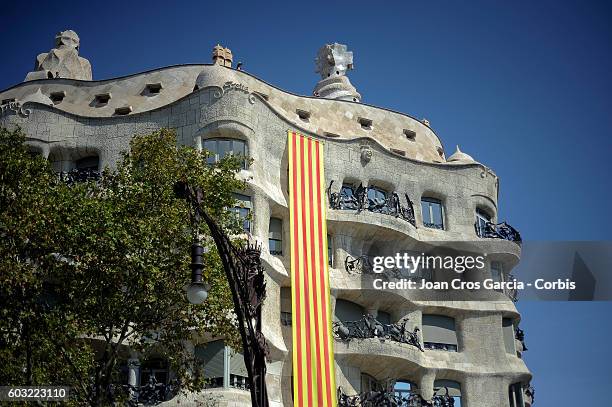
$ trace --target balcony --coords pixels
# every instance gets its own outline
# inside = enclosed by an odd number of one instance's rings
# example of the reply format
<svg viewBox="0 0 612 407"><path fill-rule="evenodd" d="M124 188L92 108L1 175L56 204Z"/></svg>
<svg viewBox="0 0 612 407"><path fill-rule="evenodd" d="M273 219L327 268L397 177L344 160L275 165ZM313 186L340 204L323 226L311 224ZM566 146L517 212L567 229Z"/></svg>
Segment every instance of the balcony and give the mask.
<svg viewBox="0 0 612 407"><path fill-rule="evenodd" d="M408 317L403 319L394 324L384 324L380 322L374 317L368 314L361 319L356 321L335 321L332 326L332 333L336 339L346 342L356 339L361 339L378 338L381 340L387 340L395 342L408 344L416 347L423 352L424 350L420 342L418 333L420 329L416 326L412 332L408 327Z"/></svg>
<svg viewBox="0 0 612 407"><path fill-rule="evenodd" d="M373 390L350 396L344 393L342 387L338 387L338 407L374 406L403 407L453 407L455 404L454 398L450 396L447 387L445 394L441 395L437 394L429 401L424 400L418 393L410 391L397 391L391 386L384 390Z"/></svg>
<svg viewBox="0 0 612 407"><path fill-rule="evenodd" d="M345 270L350 274L364 274L375 275L378 277L385 277L390 280L393 279L410 279L419 280L424 279L428 281L433 280L433 274L432 270L411 270L394 267L395 268L385 268L382 273L375 272L373 267L374 257L376 256L363 255L355 258L349 255L345 259Z"/></svg>
<svg viewBox="0 0 612 407"><path fill-rule="evenodd" d="M115 384L111 385L111 391L115 397L119 398L126 397L125 405L129 406L150 405L156 405L174 398L180 391L179 383L175 380L168 383L163 383L157 382L154 376L151 376L146 384L135 386L127 384Z"/></svg>
<svg viewBox="0 0 612 407"><path fill-rule="evenodd" d="M497 224L488 221L482 222L475 222L475 230L478 237L483 238L489 238L502 239L515 242L520 245L522 243L522 239L520 233L514 228L510 225L505 222Z"/></svg>
<svg viewBox="0 0 612 407"><path fill-rule="evenodd" d="M515 339L519 341L521 343L522 347L521 353L528 350L525 343L525 333L521 328L517 327L516 328L515 335Z"/></svg>
<svg viewBox="0 0 612 407"><path fill-rule="evenodd" d="M59 180L69 185L71 185L80 182L95 181L99 180L101 175L100 171L89 168L83 169L74 169L70 171L57 173Z"/></svg>
<svg viewBox="0 0 612 407"><path fill-rule="evenodd" d="M402 219L410 223L416 227L416 223L413 204L407 194L405 194L406 205L404 207L400 201L400 197L397 192L385 193L378 189L365 187L361 185L355 190L344 187L340 193L330 191L334 182L332 181L327 190L330 208L338 210L353 210L359 213L365 210L376 213L380 213ZM368 194L369 190L377 193Z"/></svg>

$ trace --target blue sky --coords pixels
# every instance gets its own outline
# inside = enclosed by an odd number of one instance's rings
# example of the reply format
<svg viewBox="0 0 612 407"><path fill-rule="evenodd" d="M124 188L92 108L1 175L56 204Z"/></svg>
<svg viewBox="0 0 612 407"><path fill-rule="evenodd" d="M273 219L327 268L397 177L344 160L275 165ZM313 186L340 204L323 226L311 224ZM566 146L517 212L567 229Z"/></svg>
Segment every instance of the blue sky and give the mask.
<svg viewBox="0 0 612 407"><path fill-rule="evenodd" d="M0 15L3 37L1 90L21 81L32 68L36 54L50 50L56 31L72 28L81 36L81 55L91 60L95 80L115 77L173 64L209 62L212 47L218 42L230 47L246 71L293 93L310 94L317 80L313 60L319 46L334 41L348 44L354 55L356 69L349 76L362 95L365 102L428 118L450 155L456 146L493 168L501 179L500 216L520 230L525 240L610 240L611 218L606 215L611 207L612 97L612 2L547 0L538 2L516 1L342 2L154 2L8 2ZM612 333L609 325L601 326L598 321L609 320L610 303L571 304L519 302L530 348L525 357L535 376L539 406L605 405L603 389L612 382L606 338Z"/></svg>

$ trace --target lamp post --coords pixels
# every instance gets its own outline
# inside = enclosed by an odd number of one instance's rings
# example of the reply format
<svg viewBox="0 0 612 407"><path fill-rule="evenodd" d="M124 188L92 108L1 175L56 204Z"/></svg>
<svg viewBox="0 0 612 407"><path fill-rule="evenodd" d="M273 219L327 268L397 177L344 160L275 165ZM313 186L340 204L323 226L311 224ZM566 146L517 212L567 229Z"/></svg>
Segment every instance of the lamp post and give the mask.
<svg viewBox="0 0 612 407"><path fill-rule="evenodd" d="M193 304L200 304L204 302L208 296L208 291L210 288L209 284L203 281L202 277L203 265L203 256L208 250L198 242L194 242L192 246L191 256L192 260L191 267L192 271L191 282L187 289L187 297L189 302Z"/></svg>
<svg viewBox="0 0 612 407"><path fill-rule="evenodd" d="M192 226L196 232L196 241L192 246L192 281L187 291L188 300L192 303L201 303L207 298L209 286L202 280L203 258L205 250L197 240L197 233L202 218L207 225L218 250L229 285L231 291L243 346L243 352L253 407L268 407L267 389L265 380L266 372L266 359L268 352L266 341L262 332L261 309L265 295L265 280L260 258L261 248L255 244L248 242L244 245L236 246L232 243L228 236L204 209L202 204L204 195L202 189L193 187L184 182L177 182L174 191L177 198L184 199L188 202L190 209L190 215Z"/></svg>

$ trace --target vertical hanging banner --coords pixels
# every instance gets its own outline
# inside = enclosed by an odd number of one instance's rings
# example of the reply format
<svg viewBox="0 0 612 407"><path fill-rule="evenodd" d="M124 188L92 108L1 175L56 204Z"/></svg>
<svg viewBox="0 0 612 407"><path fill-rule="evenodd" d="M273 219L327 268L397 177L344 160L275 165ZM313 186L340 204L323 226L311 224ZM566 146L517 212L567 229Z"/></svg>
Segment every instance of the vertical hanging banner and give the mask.
<svg viewBox="0 0 612 407"><path fill-rule="evenodd" d="M293 379L294 407L336 407L335 375L331 326L330 283L329 285L325 192L323 143L289 130L288 135L289 194L291 249Z"/></svg>

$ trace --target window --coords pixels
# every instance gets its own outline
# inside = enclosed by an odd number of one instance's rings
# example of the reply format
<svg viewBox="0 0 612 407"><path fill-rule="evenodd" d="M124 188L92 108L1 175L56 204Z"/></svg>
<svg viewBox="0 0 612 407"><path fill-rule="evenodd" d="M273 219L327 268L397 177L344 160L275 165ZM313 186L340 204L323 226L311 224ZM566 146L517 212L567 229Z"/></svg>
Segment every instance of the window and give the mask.
<svg viewBox="0 0 612 407"><path fill-rule="evenodd" d="M487 224L492 221L491 220L491 216L486 212L481 209L476 209L476 229L478 236L483 236L485 233Z"/></svg>
<svg viewBox="0 0 612 407"><path fill-rule="evenodd" d="M150 95L154 95L159 94L162 88L162 84L160 83L150 83L146 85L146 93Z"/></svg>
<svg viewBox="0 0 612 407"><path fill-rule="evenodd" d="M297 109L296 112L298 116L301 120L305 122L309 122L310 116L311 115L310 112L301 109Z"/></svg>
<svg viewBox="0 0 612 407"><path fill-rule="evenodd" d="M358 304L352 302L347 300L341 299L336 300L335 314L336 318L341 321L355 321L359 320L364 316L365 312L364 308Z"/></svg>
<svg viewBox="0 0 612 407"><path fill-rule="evenodd" d="M54 104L58 104L62 102L66 94L66 92L64 91L57 91L55 92L51 92L49 98L50 96L50 98Z"/></svg>
<svg viewBox="0 0 612 407"><path fill-rule="evenodd" d="M151 381L154 383L166 384L168 380L168 363L161 359L153 359L145 362L141 365L140 376L140 385L142 386L146 385Z"/></svg>
<svg viewBox="0 0 612 407"><path fill-rule="evenodd" d="M363 393L371 391L378 391L382 390L380 385L378 381L372 376L366 373L361 373L360 378L361 392Z"/></svg>
<svg viewBox="0 0 612 407"><path fill-rule="evenodd" d="M525 406L524 402L522 384L520 383L514 383L509 388L509 397L510 407L523 407Z"/></svg>
<svg viewBox="0 0 612 407"><path fill-rule="evenodd" d="M234 197L237 201L235 206L230 210L237 215L242 222L242 226L245 233L250 233L251 229L250 215L252 206L251 203L251 199L249 196L241 194L234 194Z"/></svg>
<svg viewBox="0 0 612 407"><path fill-rule="evenodd" d="M423 340L425 349L436 350L440 350L452 352L457 352L458 348L457 344L457 339L455 327L455 320L450 317L439 315L422 315L423 331Z"/></svg>
<svg viewBox="0 0 612 407"><path fill-rule="evenodd" d="M292 326L292 300L291 287L280 287L280 318L282 326Z"/></svg>
<svg viewBox="0 0 612 407"><path fill-rule="evenodd" d="M421 202L421 206L423 219L423 224L425 227L439 229L444 229L443 212L443 208L442 203L440 200L432 198L422 198Z"/></svg>
<svg viewBox="0 0 612 407"><path fill-rule="evenodd" d="M461 407L461 386L459 382L454 381L450 380L441 379L434 381L434 394L438 396L446 396L448 391L448 396L452 397L454 407Z"/></svg>
<svg viewBox="0 0 612 407"><path fill-rule="evenodd" d="M387 325L391 324L391 315L387 312L378 310L377 316L376 319L383 324L387 324Z"/></svg>
<svg viewBox="0 0 612 407"><path fill-rule="evenodd" d="M118 115L126 115L132 112L132 106L123 106L115 109L115 114Z"/></svg>
<svg viewBox="0 0 612 407"><path fill-rule="evenodd" d="M506 352L513 355L516 355L515 338L515 329L513 321L511 318L502 318L502 330Z"/></svg>
<svg viewBox="0 0 612 407"><path fill-rule="evenodd" d="M408 129L404 129L403 132L407 139L411 140L415 140L416 138L416 132L412 130Z"/></svg>
<svg viewBox="0 0 612 407"><path fill-rule="evenodd" d="M109 101L111 97L111 94L109 93L101 93L103 94L99 94L95 95L95 102L98 107L101 106L106 105Z"/></svg>
<svg viewBox="0 0 612 407"><path fill-rule="evenodd" d="M204 377L208 380L207 387L223 387L225 356L225 346L222 340L216 340L205 344L196 346L195 351L195 356L203 366L204 372Z"/></svg>
<svg viewBox="0 0 612 407"><path fill-rule="evenodd" d="M282 219L276 218L270 218L269 229L269 250L272 255L283 255L282 246Z"/></svg>
<svg viewBox="0 0 612 407"><path fill-rule="evenodd" d="M363 130L371 130L372 128L372 120L365 118L359 118L358 120Z"/></svg>
<svg viewBox="0 0 612 407"><path fill-rule="evenodd" d="M292 324L292 314L291 312L281 311L280 315L281 323L284 326L291 326Z"/></svg>
<svg viewBox="0 0 612 407"><path fill-rule="evenodd" d="M99 167L99 160L98 156L88 156L90 157L85 157L80 159L76 161L75 166L76 170L84 170L97 171Z"/></svg>
<svg viewBox="0 0 612 407"><path fill-rule="evenodd" d="M491 273L491 277L494 282L502 282L504 281L503 270L503 265L501 262L497 261L492 261L490 264ZM502 290L498 290L496 291L500 291Z"/></svg>
<svg viewBox="0 0 612 407"><path fill-rule="evenodd" d="M375 187L369 187L367 191L369 206L375 208L378 206L384 206L386 202L387 198L387 192L381 188Z"/></svg>
<svg viewBox="0 0 612 407"><path fill-rule="evenodd" d="M341 194L341 197L351 198L354 197L354 189L352 185L347 184L343 184L340 194Z"/></svg>
<svg viewBox="0 0 612 407"><path fill-rule="evenodd" d="M328 234L327 236L327 240L328 248L327 247L328 253L328 263L329 267L333 267L333 243L331 235Z"/></svg>
<svg viewBox="0 0 612 407"><path fill-rule="evenodd" d="M331 138L340 138L341 136L337 134L329 132L325 132L325 136Z"/></svg>
<svg viewBox="0 0 612 407"><path fill-rule="evenodd" d="M398 380L395 384L393 391L395 396L399 398L409 398L413 393L412 391L417 389L415 385L409 381L403 380Z"/></svg>
<svg viewBox="0 0 612 407"><path fill-rule="evenodd" d="M221 340L216 340L195 347L195 356L203 366L204 376L207 380L207 387L211 388L226 387L233 387L245 390L249 390L246 379L247 375L246 368L242 354L234 351Z"/></svg>
<svg viewBox="0 0 612 407"><path fill-rule="evenodd" d="M216 138L213 138L204 140L204 148L212 153L207 160L209 164L213 164L217 162L228 155L239 155L246 158L245 159L242 164L243 169L247 168L248 145L244 140Z"/></svg>
<svg viewBox="0 0 612 407"><path fill-rule="evenodd" d="M358 199L354 189L353 185L349 184L343 184L340 193L340 204L339 209L349 210L358 209Z"/></svg>

